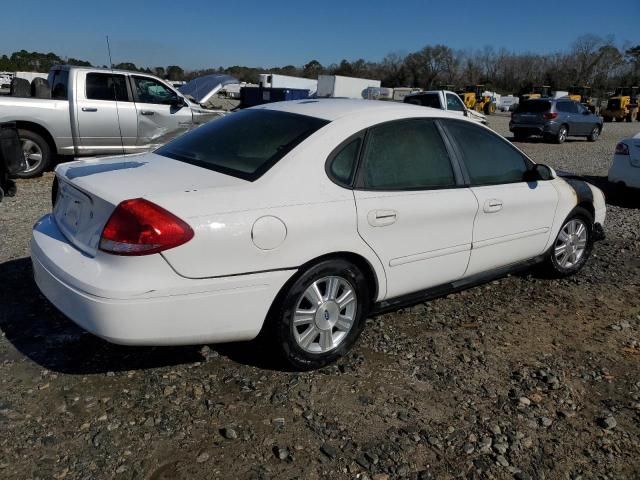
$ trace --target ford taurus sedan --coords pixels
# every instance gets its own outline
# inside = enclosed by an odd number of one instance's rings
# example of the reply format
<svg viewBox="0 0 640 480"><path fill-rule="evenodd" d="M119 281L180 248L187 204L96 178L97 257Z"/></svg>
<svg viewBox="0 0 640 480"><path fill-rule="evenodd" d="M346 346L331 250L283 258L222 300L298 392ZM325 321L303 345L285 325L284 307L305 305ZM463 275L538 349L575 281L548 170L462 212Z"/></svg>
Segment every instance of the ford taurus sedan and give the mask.
<svg viewBox="0 0 640 480"><path fill-rule="evenodd" d="M366 316L456 290L503 275L512 270L540 262L558 276L572 275L583 267L606 217L602 191L577 179L562 179L549 167L535 163L505 139L484 126L439 110L410 105L360 100L328 99L275 103L244 110L194 130L150 154L74 162L58 166L54 186L54 209L33 227L32 256L35 278L40 289L55 306L83 328L111 342L134 345L196 344L254 339L258 334L297 369L317 368L335 360L350 349L365 326Z"/></svg>

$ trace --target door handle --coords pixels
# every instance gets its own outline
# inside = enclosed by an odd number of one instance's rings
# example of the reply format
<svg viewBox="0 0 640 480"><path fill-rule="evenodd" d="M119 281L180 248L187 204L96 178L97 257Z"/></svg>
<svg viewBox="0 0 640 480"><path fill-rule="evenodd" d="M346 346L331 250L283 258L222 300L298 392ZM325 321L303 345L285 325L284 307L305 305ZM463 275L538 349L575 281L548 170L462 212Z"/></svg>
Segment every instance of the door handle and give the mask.
<svg viewBox="0 0 640 480"><path fill-rule="evenodd" d="M397 218L397 212L393 210L373 210L368 213L367 218L370 225L375 227L384 226L390 225L396 222Z"/></svg>
<svg viewBox="0 0 640 480"><path fill-rule="evenodd" d="M141 113L141 115L149 116L154 115L155 112L153 111L143 110L139 113Z"/></svg>
<svg viewBox="0 0 640 480"><path fill-rule="evenodd" d="M99 110L95 107L82 107L82 111L85 112L96 112Z"/></svg>
<svg viewBox="0 0 640 480"><path fill-rule="evenodd" d="M503 206L503 204L502 200L498 199L489 199L485 201L483 209L485 213L493 213L497 212L501 210Z"/></svg>

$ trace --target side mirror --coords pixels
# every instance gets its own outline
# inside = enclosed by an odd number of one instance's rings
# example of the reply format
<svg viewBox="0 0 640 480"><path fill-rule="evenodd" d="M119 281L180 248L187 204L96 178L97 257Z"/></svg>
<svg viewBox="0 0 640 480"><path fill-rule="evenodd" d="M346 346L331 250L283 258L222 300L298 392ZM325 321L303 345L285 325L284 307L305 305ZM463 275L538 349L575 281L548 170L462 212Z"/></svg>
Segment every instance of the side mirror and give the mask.
<svg viewBox="0 0 640 480"><path fill-rule="evenodd" d="M554 170L550 167L546 165L542 164L536 164L524 174L524 181L529 182L549 180L556 178L556 174Z"/></svg>
<svg viewBox="0 0 640 480"><path fill-rule="evenodd" d="M182 97L176 95L176 96L171 98L169 102L169 104L173 107L180 108L186 106L186 103Z"/></svg>

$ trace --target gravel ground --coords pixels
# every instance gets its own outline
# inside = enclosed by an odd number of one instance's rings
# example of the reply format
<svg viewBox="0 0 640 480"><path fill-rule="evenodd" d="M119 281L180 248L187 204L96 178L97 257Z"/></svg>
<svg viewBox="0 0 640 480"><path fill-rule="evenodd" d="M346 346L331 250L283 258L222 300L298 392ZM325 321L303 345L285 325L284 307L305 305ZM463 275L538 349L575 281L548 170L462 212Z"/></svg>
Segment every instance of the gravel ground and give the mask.
<svg viewBox="0 0 640 480"><path fill-rule="evenodd" d="M280 370L257 345L243 344L166 348L135 348L110 345L78 329L39 295L32 279L28 242L32 223L49 209L51 172L38 179L18 182L19 195L0 204L0 383L0 478L144 478L413 479L484 478L507 479L640 479L640 203L637 193L622 195L606 186L606 173L616 140L640 130L640 124L607 124L600 140L593 145L581 139L553 146L535 140L518 144L537 161L584 175L606 190L608 197L607 240L597 244L592 258L580 275L564 280L549 280L527 272L370 320L359 343L349 357L321 371L300 374ZM492 127L506 135L508 116L491 116Z"/></svg>

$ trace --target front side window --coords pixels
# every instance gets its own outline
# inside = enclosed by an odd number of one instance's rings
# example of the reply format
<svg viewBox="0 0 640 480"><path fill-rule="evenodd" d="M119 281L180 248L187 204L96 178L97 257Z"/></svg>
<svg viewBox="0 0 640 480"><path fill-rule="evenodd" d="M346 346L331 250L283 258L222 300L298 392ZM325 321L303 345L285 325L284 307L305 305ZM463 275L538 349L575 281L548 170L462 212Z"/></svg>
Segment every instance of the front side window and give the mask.
<svg viewBox="0 0 640 480"><path fill-rule="evenodd" d="M453 95L454 94L447 93L446 96L447 104L447 108L448 110L457 111L465 111L465 107L464 105L457 96Z"/></svg>
<svg viewBox="0 0 640 480"><path fill-rule="evenodd" d="M529 167L528 161L514 148L499 136L484 128L465 121L444 120L447 129L460 147L464 162L470 178L471 186L520 182L524 181L524 175Z"/></svg>
<svg viewBox="0 0 640 480"><path fill-rule="evenodd" d="M440 188L455 185L455 179L447 149L433 120L426 119L390 122L371 128L368 133L363 161L361 182L364 189L381 190L398 190Z"/></svg>
<svg viewBox="0 0 640 480"><path fill-rule="evenodd" d="M168 105L173 103L177 96L173 91L161 83L151 78L145 77L133 76L137 97L137 101L141 103L158 104Z"/></svg>
<svg viewBox="0 0 640 480"><path fill-rule="evenodd" d="M240 178L251 181L255 180L261 176L283 157L308 137L330 122L319 118L264 109L256 110L249 109L227 115L219 119L205 124L177 138L159 149L154 153L180 161Z"/></svg>
<svg viewBox="0 0 640 480"><path fill-rule="evenodd" d="M126 79L124 75L116 75L108 73L88 73L86 77L86 98L92 100L119 101L129 101L126 85Z"/></svg>

